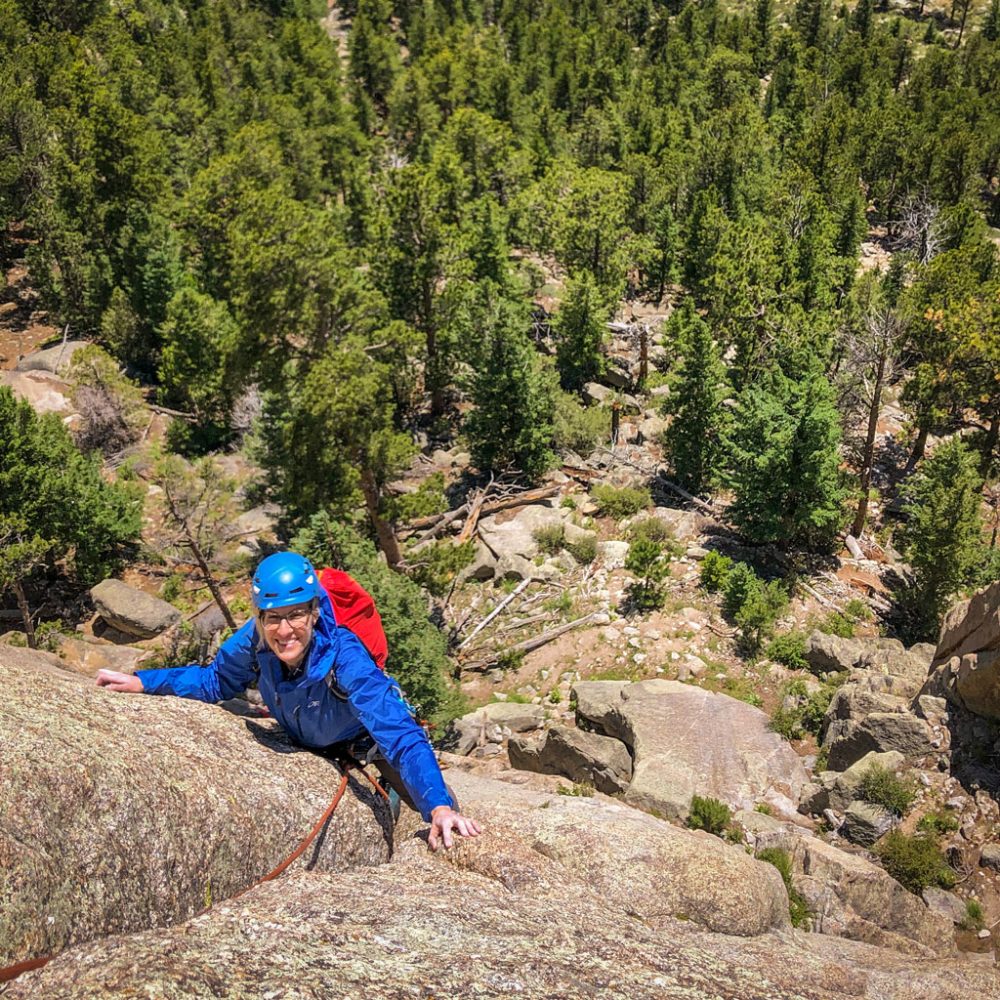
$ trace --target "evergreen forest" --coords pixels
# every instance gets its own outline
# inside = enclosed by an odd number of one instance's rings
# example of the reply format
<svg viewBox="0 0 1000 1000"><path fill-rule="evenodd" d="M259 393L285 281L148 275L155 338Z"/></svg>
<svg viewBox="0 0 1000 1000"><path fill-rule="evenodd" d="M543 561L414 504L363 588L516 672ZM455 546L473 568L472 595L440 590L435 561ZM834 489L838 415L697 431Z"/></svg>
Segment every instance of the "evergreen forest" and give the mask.
<svg viewBox="0 0 1000 1000"><path fill-rule="evenodd" d="M89 367L114 412L89 438L71 442L58 420L35 419L0 388L0 585L24 604L24 582L67 571L84 581L135 553L141 492L128 465L106 460L135 437L128 418L137 397L177 413L158 461L248 449L264 472L260 495L281 506L284 531L322 549L324 532L377 565L372 544L406 577L407 555L396 525L427 511L391 487L420 450L463 441L477 475L534 486L593 423L582 389L606 373L608 325L629 303L660 303L671 311L640 389L665 386L663 456L669 479L694 498L720 500L742 542L807 559L829 555L846 533L871 534L871 499L897 505L893 542L914 570L910 587L898 599L913 636L932 635L952 597L998 576L996 517L1000 430L1000 0L795 0L352 0L333 6L302 0L0 0L0 260L22 259L52 324L98 346ZM878 413L890 393L906 413L906 444L888 484L878 471ZM410 572L407 586L435 584Z"/></svg>

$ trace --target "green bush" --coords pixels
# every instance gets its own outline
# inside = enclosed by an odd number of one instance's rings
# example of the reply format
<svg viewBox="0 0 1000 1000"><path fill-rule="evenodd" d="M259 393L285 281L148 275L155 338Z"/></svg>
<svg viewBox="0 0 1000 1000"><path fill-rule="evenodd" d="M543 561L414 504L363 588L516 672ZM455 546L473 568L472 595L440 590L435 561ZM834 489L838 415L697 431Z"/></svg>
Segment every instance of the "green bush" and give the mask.
<svg viewBox="0 0 1000 1000"><path fill-rule="evenodd" d="M966 902L966 913L959 926L966 930L975 931L981 930L985 924L985 919L982 905L977 899L968 899Z"/></svg>
<svg viewBox="0 0 1000 1000"><path fill-rule="evenodd" d="M769 728L778 735L787 740L797 740L803 738L804 734L801 710L797 708L787 708L779 704L772 713L769 722Z"/></svg>
<svg viewBox="0 0 1000 1000"><path fill-rule="evenodd" d="M808 670L808 664L805 658L806 636L804 632L797 630L775 636L765 650L765 655L770 659L794 670Z"/></svg>
<svg viewBox="0 0 1000 1000"><path fill-rule="evenodd" d="M565 540L565 527L561 524L551 524L538 527L533 532L533 537L542 552L548 555L555 555L563 548Z"/></svg>
<svg viewBox="0 0 1000 1000"><path fill-rule="evenodd" d="M725 589L732 566L732 560L716 551L709 551L701 563L700 576L700 584L707 592L717 592Z"/></svg>
<svg viewBox="0 0 1000 1000"><path fill-rule="evenodd" d="M598 506L600 513L618 520L631 516L652 505L651 495L648 489L627 487L617 488L604 484L597 484L591 489L590 496L593 502Z"/></svg>
<svg viewBox="0 0 1000 1000"><path fill-rule="evenodd" d="M667 524L655 517L647 517L633 523L629 529L629 536L633 541L642 539L659 543L663 543L674 540L673 532Z"/></svg>
<svg viewBox="0 0 1000 1000"><path fill-rule="evenodd" d="M956 877L933 838L920 834L909 836L894 828L876 845L876 851L887 872L908 890L918 895L926 888L934 885L949 889L955 885Z"/></svg>
<svg viewBox="0 0 1000 1000"><path fill-rule="evenodd" d="M770 729L787 739L801 739L807 732L818 737L821 733L825 714L836 691L846 680L846 674L836 674L817 689L810 692L802 679L794 679L783 686L780 693L782 701L772 714L770 721ZM783 701L790 696L795 697L799 702L793 707L784 707Z"/></svg>
<svg viewBox="0 0 1000 1000"><path fill-rule="evenodd" d="M386 513L390 520L405 522L419 518L431 516L447 511L449 506L444 490L445 486L444 474L439 472L433 474L423 481L417 489L410 493L390 497L386 502Z"/></svg>
<svg viewBox="0 0 1000 1000"><path fill-rule="evenodd" d="M832 611L821 620L818 626L819 631L843 638L854 638L855 632L854 622L845 615L836 611Z"/></svg>
<svg viewBox="0 0 1000 1000"><path fill-rule="evenodd" d="M780 581L775 580L760 584L751 591L742 605L734 616L735 624L740 628L740 644L747 653L754 654L758 652L764 641L773 629L774 624L788 605L788 595Z"/></svg>
<svg viewBox="0 0 1000 1000"><path fill-rule="evenodd" d="M558 391L556 397L553 425L553 442L556 449L561 451L570 450L586 457L602 439L608 439L610 435L610 414L605 408L598 406L583 406L574 394Z"/></svg>
<svg viewBox="0 0 1000 1000"><path fill-rule="evenodd" d="M558 795L577 797L592 797L595 793L594 785L584 782L574 782L572 786L564 786L562 785L557 788Z"/></svg>
<svg viewBox="0 0 1000 1000"><path fill-rule="evenodd" d="M922 816L917 825L917 831L926 832L940 835L945 833L957 831L959 827L958 819L951 812L933 811Z"/></svg>
<svg viewBox="0 0 1000 1000"><path fill-rule="evenodd" d="M786 889L789 900L789 913L792 925L796 927L805 926L808 922L810 913L804 897L794 887L792 881L792 865L791 858L787 851L780 848L767 848L758 852L756 856L757 860L772 864L779 872Z"/></svg>
<svg viewBox="0 0 1000 1000"><path fill-rule="evenodd" d="M733 564L727 576L722 590L723 596L723 611L731 620L737 614L755 590L759 588L760 580L748 563L738 562Z"/></svg>
<svg viewBox="0 0 1000 1000"><path fill-rule="evenodd" d="M898 777L886 767L876 762L869 765L862 777L857 790L857 796L864 801L881 806L898 816L904 815L916 799L916 788L912 782Z"/></svg>
<svg viewBox="0 0 1000 1000"><path fill-rule="evenodd" d="M444 597L450 589L457 574L475 559L475 544L471 541L456 545L450 541L444 540L436 542L407 558L411 567L410 577L436 597Z"/></svg>
<svg viewBox="0 0 1000 1000"><path fill-rule="evenodd" d="M691 801L687 825L690 829L703 830L722 838L732 819L731 811L728 805L714 798L694 795Z"/></svg>
<svg viewBox="0 0 1000 1000"><path fill-rule="evenodd" d="M669 573L669 558L660 543L640 538L630 544L628 555L624 567L639 578L627 586L628 601L639 611L650 611L662 607L665 596L665 588L664 581Z"/></svg>
<svg viewBox="0 0 1000 1000"><path fill-rule="evenodd" d="M572 543L565 543L564 547L573 557L576 561L582 565L588 565L593 562L597 554L597 538L593 535L589 535L581 538L578 542Z"/></svg>

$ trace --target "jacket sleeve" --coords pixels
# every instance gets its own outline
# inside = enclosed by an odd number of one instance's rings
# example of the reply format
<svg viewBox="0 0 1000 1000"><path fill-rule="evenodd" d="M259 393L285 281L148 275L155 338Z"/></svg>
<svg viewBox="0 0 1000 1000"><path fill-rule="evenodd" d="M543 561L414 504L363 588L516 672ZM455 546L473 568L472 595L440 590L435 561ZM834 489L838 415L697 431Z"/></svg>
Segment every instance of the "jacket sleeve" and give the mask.
<svg viewBox="0 0 1000 1000"><path fill-rule="evenodd" d="M183 667L136 671L146 694L172 695L213 703L234 697L245 689L256 677L254 666L254 645L257 641L255 623L251 620L224 642L209 665L205 667L196 664Z"/></svg>
<svg viewBox="0 0 1000 1000"><path fill-rule="evenodd" d="M350 710L373 738L386 758L399 773L425 821L429 821L431 810L442 805L454 807L432 747L424 731L414 719L395 681L377 667L360 641L347 628L337 627L335 635L335 678L338 686L345 692Z"/></svg>

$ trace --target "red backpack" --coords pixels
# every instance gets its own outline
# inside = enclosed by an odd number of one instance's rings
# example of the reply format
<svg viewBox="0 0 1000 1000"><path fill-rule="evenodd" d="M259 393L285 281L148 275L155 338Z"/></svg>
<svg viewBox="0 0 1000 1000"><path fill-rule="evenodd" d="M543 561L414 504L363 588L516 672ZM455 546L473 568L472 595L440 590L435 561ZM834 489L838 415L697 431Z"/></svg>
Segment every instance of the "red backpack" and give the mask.
<svg viewBox="0 0 1000 1000"><path fill-rule="evenodd" d="M337 624L346 628L355 634L365 647L378 667L384 672L388 655L388 644L379 614L372 597L357 581L344 571L327 567L319 572L319 581L332 603Z"/></svg>

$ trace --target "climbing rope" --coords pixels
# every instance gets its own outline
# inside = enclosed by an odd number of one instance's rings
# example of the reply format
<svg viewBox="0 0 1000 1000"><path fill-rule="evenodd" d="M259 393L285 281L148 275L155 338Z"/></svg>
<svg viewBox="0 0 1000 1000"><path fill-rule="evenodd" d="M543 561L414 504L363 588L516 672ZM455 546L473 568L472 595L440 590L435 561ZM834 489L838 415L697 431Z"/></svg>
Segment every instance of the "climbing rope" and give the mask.
<svg viewBox="0 0 1000 1000"><path fill-rule="evenodd" d="M278 877L304 853L332 816L344 795L349 781L348 771L353 768L359 771L388 802L389 797L382 785L367 772L359 762L353 759L341 759L343 772L339 786L329 805L311 830L291 854L286 857L277 867L242 891L229 898L234 900L262 884ZM24 973L42 968L57 956L51 955L20 962L0 969L0 983L12 981ZM212 909L211 905L196 915L200 916Z"/></svg>

